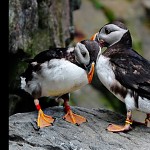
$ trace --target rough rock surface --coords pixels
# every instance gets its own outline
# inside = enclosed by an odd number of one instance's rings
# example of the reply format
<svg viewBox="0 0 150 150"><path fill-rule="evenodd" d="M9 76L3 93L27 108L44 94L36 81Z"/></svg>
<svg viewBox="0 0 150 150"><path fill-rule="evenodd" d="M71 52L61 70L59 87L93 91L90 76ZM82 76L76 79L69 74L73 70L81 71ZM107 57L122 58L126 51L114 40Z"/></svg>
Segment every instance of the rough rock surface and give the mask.
<svg viewBox="0 0 150 150"><path fill-rule="evenodd" d="M47 127L37 130L36 123L35 121L37 117L37 111L26 113L21 113L15 114L9 117L9 150L19 150L17 149L26 150L84 150L141 150L146 150L150 149L150 128L148 128L143 125L138 125L134 126L130 132L124 133L115 133L109 132L105 129L109 123L114 123L123 124L125 117L119 114L103 109L90 109L78 107L72 107L73 112L81 115L87 118L88 122L84 123L79 126L74 125L67 122L62 119L64 112L62 106L57 106L52 108L46 108L44 111L46 114L51 115L56 118L55 122L54 122L53 126Z"/></svg>
<svg viewBox="0 0 150 150"><path fill-rule="evenodd" d="M69 0L62 1L44 0L10 0L9 3L9 51L13 53L16 53L19 49L23 49L24 52L32 53L30 51L34 52L35 50L37 54L37 49L39 49L39 52L50 47L48 46L58 46L60 47L65 46L65 40L66 40L71 37L70 36L70 29L72 26L71 22L72 20L70 13L74 12L70 9L70 5Z"/></svg>

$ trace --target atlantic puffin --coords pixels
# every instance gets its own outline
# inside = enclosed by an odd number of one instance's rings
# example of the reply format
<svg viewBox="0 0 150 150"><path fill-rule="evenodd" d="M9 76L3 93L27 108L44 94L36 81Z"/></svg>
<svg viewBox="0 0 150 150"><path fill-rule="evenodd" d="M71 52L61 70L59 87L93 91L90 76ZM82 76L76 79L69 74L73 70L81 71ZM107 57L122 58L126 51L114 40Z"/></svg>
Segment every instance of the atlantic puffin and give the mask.
<svg viewBox="0 0 150 150"><path fill-rule="evenodd" d="M79 125L84 122L86 122L86 118L73 113L69 105L70 93L74 91L79 89L87 84L91 83L93 77L94 71L94 67L95 61L97 57L98 51L92 52L87 50L82 46L90 46L94 48L96 41L92 42L89 40L85 40L77 43L75 47L61 48L52 48L43 51L38 54L32 59L27 60L28 66L24 73L22 73L20 77L21 81L21 89L29 93L34 99L34 103L38 112L37 126L40 128L47 126L51 126L54 122L54 118L43 113L43 112L39 103L39 98L44 97L49 97L57 99L63 99L64 101L63 105L66 113L63 119L71 123ZM78 44L82 42L82 45ZM77 50L80 49L80 51Z"/></svg>
<svg viewBox="0 0 150 150"><path fill-rule="evenodd" d="M97 41L101 47L101 48L106 47L106 50L100 54L98 56L95 68L99 79L106 88L111 92L120 100L124 102L127 110L127 114L126 118L125 125L121 126L120 125L110 124L107 129L108 131L117 132L121 132L128 131L133 128L131 126L133 122L132 113L133 111L138 110L139 112L143 112L147 114L147 116L145 120L145 124L149 124L147 123L150 122L150 61L144 58L132 48L132 40L130 32L125 25L125 24L119 21L114 21L111 23L105 24L99 31L99 32L94 34L90 39Z"/></svg>

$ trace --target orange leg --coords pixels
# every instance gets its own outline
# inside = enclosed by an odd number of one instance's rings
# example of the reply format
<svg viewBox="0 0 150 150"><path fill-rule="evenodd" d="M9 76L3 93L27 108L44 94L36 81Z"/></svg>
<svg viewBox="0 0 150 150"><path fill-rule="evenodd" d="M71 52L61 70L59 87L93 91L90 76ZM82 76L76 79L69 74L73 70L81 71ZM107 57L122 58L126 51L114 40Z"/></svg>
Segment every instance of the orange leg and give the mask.
<svg viewBox="0 0 150 150"><path fill-rule="evenodd" d="M93 62L91 66L90 70L87 76L89 84L91 83L93 78L94 72L95 68L94 70L95 63Z"/></svg>
<svg viewBox="0 0 150 150"><path fill-rule="evenodd" d="M147 116L145 120L145 125L148 127L150 127L150 114L147 114Z"/></svg>
<svg viewBox="0 0 150 150"><path fill-rule="evenodd" d="M42 128L47 126L51 126L54 121L54 118L50 117L52 116L45 115L41 109L39 102L38 98L37 100L36 98L34 101L36 107L38 111L38 115L37 124L39 128Z"/></svg>
<svg viewBox="0 0 150 150"><path fill-rule="evenodd" d="M107 127L107 130L113 132L122 132L127 131L131 129L132 129L131 126L133 122L131 119L131 111L128 111L127 113L127 117L125 123L125 125L123 126L119 125L111 124Z"/></svg>
<svg viewBox="0 0 150 150"><path fill-rule="evenodd" d="M64 99L64 109L66 113L66 115L62 118L65 120L73 124L79 125L82 124L82 123L87 121L86 118L83 117L72 112L72 111L68 103L68 100Z"/></svg>

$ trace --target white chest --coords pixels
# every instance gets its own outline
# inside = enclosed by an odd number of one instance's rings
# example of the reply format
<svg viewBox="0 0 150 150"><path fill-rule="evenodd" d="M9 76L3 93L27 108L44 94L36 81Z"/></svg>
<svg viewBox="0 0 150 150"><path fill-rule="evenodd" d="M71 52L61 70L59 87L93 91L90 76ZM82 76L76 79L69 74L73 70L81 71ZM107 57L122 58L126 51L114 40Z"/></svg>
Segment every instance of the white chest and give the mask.
<svg viewBox="0 0 150 150"><path fill-rule="evenodd" d="M113 93L110 88L114 85L116 85L120 87L121 87L121 84L115 79L115 75L112 68L113 68L109 61L109 58L106 57L102 55L101 54L97 60L96 65L96 69L97 75L99 79L106 88L111 92L119 99L122 101L124 101L122 97L118 94Z"/></svg>
<svg viewBox="0 0 150 150"><path fill-rule="evenodd" d="M100 55L100 56L96 63L96 69L98 77L103 84L110 90L110 86L114 83L115 79L115 76L112 70L112 67L110 63L109 62L109 58L107 58L102 55Z"/></svg>
<svg viewBox="0 0 150 150"><path fill-rule="evenodd" d="M55 59L53 60L52 60L43 64L42 68L41 73L42 74L38 75L38 79L41 83L42 89L42 95L45 96L56 96L61 95L64 93L68 93L81 88L83 86L87 84L88 84L88 82L87 75L85 70L70 62L63 59L57 60L59 59Z"/></svg>

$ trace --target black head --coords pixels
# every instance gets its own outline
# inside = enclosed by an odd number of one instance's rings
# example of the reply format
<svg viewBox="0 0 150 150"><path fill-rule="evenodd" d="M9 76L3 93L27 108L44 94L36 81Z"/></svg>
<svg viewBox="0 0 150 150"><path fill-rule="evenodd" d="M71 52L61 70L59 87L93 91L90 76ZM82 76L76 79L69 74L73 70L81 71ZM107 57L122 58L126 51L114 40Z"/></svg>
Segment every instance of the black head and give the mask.
<svg viewBox="0 0 150 150"><path fill-rule="evenodd" d="M132 46L132 41L131 36L129 31L125 25L125 24L119 21L114 21L112 22L107 24L102 27L96 35L94 39L92 40L95 40L100 43L101 46L104 47L109 47L117 43L123 44L124 45L130 47Z"/></svg>
<svg viewBox="0 0 150 150"><path fill-rule="evenodd" d="M100 51L101 53L101 49L99 45L96 41L88 40L84 40L82 41L77 43L75 48L76 58L76 59L78 62L87 66L91 64L92 62L96 62L97 57L99 53Z"/></svg>

